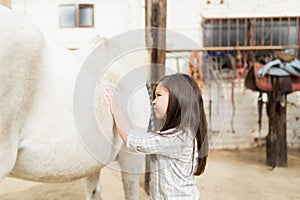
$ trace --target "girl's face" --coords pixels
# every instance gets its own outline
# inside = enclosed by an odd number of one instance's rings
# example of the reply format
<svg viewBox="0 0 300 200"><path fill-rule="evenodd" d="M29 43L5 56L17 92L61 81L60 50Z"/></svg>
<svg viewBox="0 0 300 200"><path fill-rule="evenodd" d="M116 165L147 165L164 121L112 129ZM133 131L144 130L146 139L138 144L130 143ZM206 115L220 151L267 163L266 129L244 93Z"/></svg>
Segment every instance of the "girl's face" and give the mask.
<svg viewBox="0 0 300 200"><path fill-rule="evenodd" d="M153 106L154 112L156 116L158 119L162 119L165 115L167 110L169 99L169 93L168 89L161 84L158 84L156 88L155 94L155 98L153 101Z"/></svg>

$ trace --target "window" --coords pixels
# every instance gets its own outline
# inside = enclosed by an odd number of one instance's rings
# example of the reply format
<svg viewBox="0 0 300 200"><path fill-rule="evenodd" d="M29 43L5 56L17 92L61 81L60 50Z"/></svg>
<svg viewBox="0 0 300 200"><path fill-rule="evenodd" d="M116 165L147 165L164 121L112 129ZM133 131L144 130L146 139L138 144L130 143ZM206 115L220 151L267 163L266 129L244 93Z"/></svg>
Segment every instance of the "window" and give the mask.
<svg viewBox="0 0 300 200"><path fill-rule="evenodd" d="M230 49L234 47L243 47L244 50L248 46L278 46L286 48L294 48L294 49L299 47L299 37L300 33L299 29L300 17L275 17L273 18L225 18L223 19L219 18L205 19L203 28L204 38L203 44L205 44L205 47L220 47Z"/></svg>
<svg viewBox="0 0 300 200"><path fill-rule="evenodd" d="M75 5L61 5L59 10L60 14L60 27L66 28L71 27L75 27L76 25L76 18L75 13L76 15L76 10Z"/></svg>
<svg viewBox="0 0 300 200"><path fill-rule="evenodd" d="M224 4L224 0L219 0L219 4L221 5ZM206 3L207 4L211 4L211 0L207 0ZM213 1L216 3L217 3L217 1Z"/></svg>
<svg viewBox="0 0 300 200"><path fill-rule="evenodd" d="M60 27L62 28L66 28L85 27L93 27L94 25L94 5L92 4L79 4L77 5L73 4L69 4L67 5L60 5L59 9L60 19Z"/></svg>

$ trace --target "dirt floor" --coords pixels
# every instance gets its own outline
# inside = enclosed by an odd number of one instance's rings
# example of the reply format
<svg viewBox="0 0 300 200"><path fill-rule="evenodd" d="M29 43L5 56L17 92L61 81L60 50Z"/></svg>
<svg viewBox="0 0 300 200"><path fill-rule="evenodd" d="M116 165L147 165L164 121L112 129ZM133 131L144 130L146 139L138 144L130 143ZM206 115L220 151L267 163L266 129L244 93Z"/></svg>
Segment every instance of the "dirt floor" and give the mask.
<svg viewBox="0 0 300 200"><path fill-rule="evenodd" d="M276 168L272 169L265 164L265 147L248 150L215 150L210 153L207 168L204 175L197 177L197 183L201 193L201 200L242 200L248 200L269 200L267 199L287 200L300 199L300 150L295 150L289 149L288 160L288 168ZM84 200L84 194L81 181L63 184L46 184L31 182L10 178L5 178L0 185L0 200L73 200L75 199ZM102 190L102 198L109 200L120 200L124 199L120 173L112 169L106 168L102 172L101 182ZM140 191L140 199L143 200L149 199L141 186Z"/></svg>

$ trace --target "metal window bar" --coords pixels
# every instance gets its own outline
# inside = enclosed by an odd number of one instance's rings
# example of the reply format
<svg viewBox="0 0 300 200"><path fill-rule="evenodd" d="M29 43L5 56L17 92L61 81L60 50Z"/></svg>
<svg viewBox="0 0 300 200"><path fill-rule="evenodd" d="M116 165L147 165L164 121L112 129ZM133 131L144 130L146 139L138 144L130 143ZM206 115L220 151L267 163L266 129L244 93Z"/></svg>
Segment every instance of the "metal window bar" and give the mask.
<svg viewBox="0 0 300 200"><path fill-rule="evenodd" d="M245 26L244 39L244 46L247 46L247 33L248 21L249 20L245 19Z"/></svg>
<svg viewBox="0 0 300 200"><path fill-rule="evenodd" d="M253 29L253 45L256 46L257 46L256 41L256 18L254 18L253 21L253 27L252 25Z"/></svg>
<svg viewBox="0 0 300 200"><path fill-rule="evenodd" d="M215 20L211 19L210 21L211 27L211 33L210 42L210 46L213 46L213 23L214 25L213 21Z"/></svg>
<svg viewBox="0 0 300 200"><path fill-rule="evenodd" d="M290 43L290 17L288 17L288 28L287 32L288 30L287 36L288 34L287 41L288 39L287 43L288 45L292 45Z"/></svg>
<svg viewBox="0 0 300 200"><path fill-rule="evenodd" d="M282 19L280 16L279 21L279 45L282 45Z"/></svg>
<svg viewBox="0 0 300 200"><path fill-rule="evenodd" d="M299 17L297 17L296 20L296 45L300 46L298 45L300 45L299 36Z"/></svg>
<svg viewBox="0 0 300 200"><path fill-rule="evenodd" d="M236 46L240 46L239 43L239 19L236 19Z"/></svg>
<svg viewBox="0 0 300 200"><path fill-rule="evenodd" d="M264 46L264 32L265 20L266 19L262 18L261 25L262 25L261 32L261 45Z"/></svg>
<svg viewBox="0 0 300 200"><path fill-rule="evenodd" d="M270 27L271 25L270 30L270 35L271 33L270 38L270 45L273 45L273 18L271 18L271 22L269 23L271 23Z"/></svg>
<svg viewBox="0 0 300 200"><path fill-rule="evenodd" d="M230 19L227 19L227 45L229 48L230 44Z"/></svg>
<svg viewBox="0 0 300 200"><path fill-rule="evenodd" d="M222 45L222 19L219 19L219 47L223 46Z"/></svg>

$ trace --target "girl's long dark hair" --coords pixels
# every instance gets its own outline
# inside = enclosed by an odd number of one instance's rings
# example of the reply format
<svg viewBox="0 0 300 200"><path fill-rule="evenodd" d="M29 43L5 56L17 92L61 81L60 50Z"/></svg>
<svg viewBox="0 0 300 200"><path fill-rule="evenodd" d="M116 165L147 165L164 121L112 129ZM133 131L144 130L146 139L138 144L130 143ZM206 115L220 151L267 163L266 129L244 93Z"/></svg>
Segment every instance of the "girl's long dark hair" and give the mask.
<svg viewBox="0 0 300 200"><path fill-rule="evenodd" d="M169 101L166 116L161 126L160 131L164 131L175 127L175 131L181 130L184 132L189 128L194 135L197 145L193 141L193 150L195 150L195 146L197 146L198 155L197 162L197 168L194 172L194 175L201 175L204 171L206 164L208 153L208 135L207 137L208 128L204 108L202 96L199 88L196 82L192 78L187 75L183 74L175 74L168 76L164 76L157 84L161 84L168 89L169 93ZM168 134L174 133L173 131Z"/></svg>

